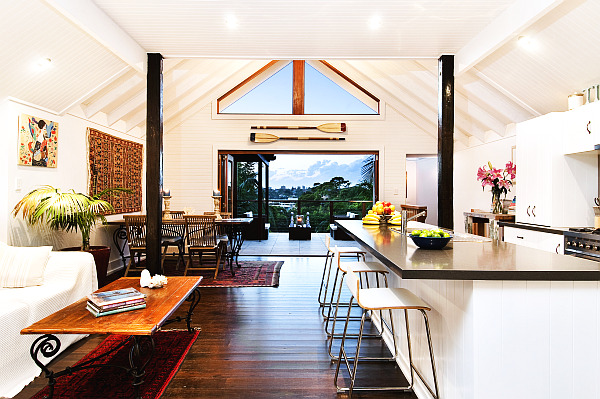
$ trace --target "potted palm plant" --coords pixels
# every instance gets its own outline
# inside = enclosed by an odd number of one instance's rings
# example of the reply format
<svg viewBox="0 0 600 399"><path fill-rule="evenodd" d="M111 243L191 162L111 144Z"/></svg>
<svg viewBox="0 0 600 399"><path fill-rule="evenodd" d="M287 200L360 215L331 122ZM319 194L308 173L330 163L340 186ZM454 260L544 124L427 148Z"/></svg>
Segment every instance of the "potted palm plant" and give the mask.
<svg viewBox="0 0 600 399"><path fill-rule="evenodd" d="M64 250L80 250L90 252L94 257L96 265L99 285L103 286L106 276L110 254L110 247L104 246L90 246L90 235L97 222L107 223L104 214L114 210L113 206L108 202L100 198L105 195L111 195L115 192L122 192L131 193L131 190L123 188L115 188L107 189L92 196L81 193L77 193L73 190L63 192L51 186L43 186L28 193L17 203L13 210L13 215L17 216L20 211L24 219L31 225L46 223L50 229L57 230L72 231L81 233L82 242L81 247L68 248Z"/></svg>

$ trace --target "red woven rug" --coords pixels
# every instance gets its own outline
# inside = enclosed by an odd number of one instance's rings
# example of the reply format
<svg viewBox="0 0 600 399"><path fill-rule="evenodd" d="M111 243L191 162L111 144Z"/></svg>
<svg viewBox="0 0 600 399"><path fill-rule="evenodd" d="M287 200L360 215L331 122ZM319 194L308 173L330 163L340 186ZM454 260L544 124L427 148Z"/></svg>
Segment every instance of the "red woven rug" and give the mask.
<svg viewBox="0 0 600 399"><path fill-rule="evenodd" d="M214 279L214 271L189 271L187 275L202 275L203 277L201 284L202 287L250 287L254 286L269 287L277 287L279 283L280 270L284 262L282 261L239 261L239 269L234 262L233 266L235 275L233 277L228 264L224 270L220 269L216 279ZM169 260L164 263L165 275L169 276L182 275L185 269L185 265L179 264L179 270L175 270L176 261Z"/></svg>
<svg viewBox="0 0 600 399"><path fill-rule="evenodd" d="M144 399L157 398L161 396L176 373L191 347L199 335L199 331L192 333L185 331L167 331L154 334L155 349L152 357L145 370L144 382L141 387L141 394ZM73 399L77 398L96 399L102 399L133 398L132 378L122 369L114 367L103 367L83 370L58 378L54 390L54 398L61 399ZM116 335L109 335L102 343L82 359L78 364L100 354L108 352L128 337ZM128 344L98 361L108 364L121 364L128 367L130 346ZM31 398L40 399L49 394L49 389L47 386Z"/></svg>

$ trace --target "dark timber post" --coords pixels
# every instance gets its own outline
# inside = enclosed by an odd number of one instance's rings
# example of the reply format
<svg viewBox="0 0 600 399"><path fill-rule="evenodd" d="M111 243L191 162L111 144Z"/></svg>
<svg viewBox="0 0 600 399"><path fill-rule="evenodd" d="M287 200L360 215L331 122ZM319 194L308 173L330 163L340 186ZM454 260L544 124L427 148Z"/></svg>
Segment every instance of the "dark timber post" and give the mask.
<svg viewBox="0 0 600 399"><path fill-rule="evenodd" d="M438 171L438 226L450 229L454 229L453 220L453 150L454 108L454 55L442 55L438 61Z"/></svg>
<svg viewBox="0 0 600 399"><path fill-rule="evenodd" d="M147 171L146 178L146 198L147 232L146 242L147 250L147 267L152 275L160 274L162 215L163 154L163 107L162 94L163 79L162 74L163 56L158 53L149 53L147 71L147 109L146 132Z"/></svg>

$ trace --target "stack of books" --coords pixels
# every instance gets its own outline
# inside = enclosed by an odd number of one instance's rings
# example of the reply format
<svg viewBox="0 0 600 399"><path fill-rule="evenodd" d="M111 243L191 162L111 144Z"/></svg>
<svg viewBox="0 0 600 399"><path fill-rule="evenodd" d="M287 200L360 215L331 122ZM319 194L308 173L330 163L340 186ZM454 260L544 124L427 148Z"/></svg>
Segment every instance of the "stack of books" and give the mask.
<svg viewBox="0 0 600 399"><path fill-rule="evenodd" d="M127 288L116 290L93 293L88 295L87 308L95 317L98 317L123 312L138 309L146 308L146 295L142 293L134 288Z"/></svg>

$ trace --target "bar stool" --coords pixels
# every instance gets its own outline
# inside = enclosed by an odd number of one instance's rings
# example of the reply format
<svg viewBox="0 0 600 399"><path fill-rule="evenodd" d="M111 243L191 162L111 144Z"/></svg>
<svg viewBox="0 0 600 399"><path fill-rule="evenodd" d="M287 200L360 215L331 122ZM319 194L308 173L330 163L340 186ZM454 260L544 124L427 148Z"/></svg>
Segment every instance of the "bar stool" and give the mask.
<svg viewBox="0 0 600 399"><path fill-rule="evenodd" d="M384 287L388 287L387 275L389 272L387 268L380 263L359 261L349 262L341 262L341 252L335 251L336 262L338 269L336 273L335 281L337 282L338 275L341 271L341 277L339 282L338 293L334 312L332 317L330 306L326 319L325 330L329 340L328 353L332 360L337 360L339 357L332 355L332 350L333 340L337 337L342 337L342 334L335 334L336 321L338 320L338 311L340 306L347 306L351 309L351 304L348 302L341 304L341 296L344 279L348 269L351 268L354 272L358 274L361 285L363 285L362 277L365 277L366 288L369 288L369 273L375 274L376 287L380 288L380 283L379 276L383 277ZM382 316L382 312L380 309L380 331L383 332L385 322ZM381 337L381 334L370 334L362 336L367 337ZM361 320L363 317L351 317L347 320ZM331 301L333 304L333 298L335 290L335 283L331 295ZM372 358L364 358L362 359L381 360L388 360L390 359ZM391 329L395 346L395 335L393 331L393 323ZM332 321L331 331L327 330L331 319ZM358 336L355 334L347 334L347 336ZM390 320L392 315L390 310ZM343 317L344 321L348 317Z"/></svg>
<svg viewBox="0 0 600 399"><path fill-rule="evenodd" d="M413 389L415 372L434 398L439 399L439 391L429 324L426 311L432 310L427 304L407 289L399 288L376 288L362 289L358 277L351 267L347 267L346 283L351 292L350 305L355 298L362 310L362 315L355 354L353 358L349 358L345 349L345 344L351 307L350 307L347 315L338 358L334 382L338 392L348 392L348 398L352 397L352 392L356 390L364 391L399 390L408 391ZM356 387L355 383L365 320L367 311L380 310L391 310L400 309L404 310L410 369L410 376L409 385L404 387ZM423 316L426 330L435 391L431 388L413 362L408 315L407 310L419 310ZM350 387L339 387L338 379L342 358L350 376Z"/></svg>
<svg viewBox="0 0 600 399"><path fill-rule="evenodd" d="M322 309L322 316L325 317L325 307L331 307L331 301L327 302L326 301L330 278L331 270L333 259L336 253L344 254L347 256L355 256L359 261L361 257L364 261L367 252L356 246L332 247L330 245L330 237L327 235L325 239L327 251L324 267L320 289L318 297L319 304Z"/></svg>

